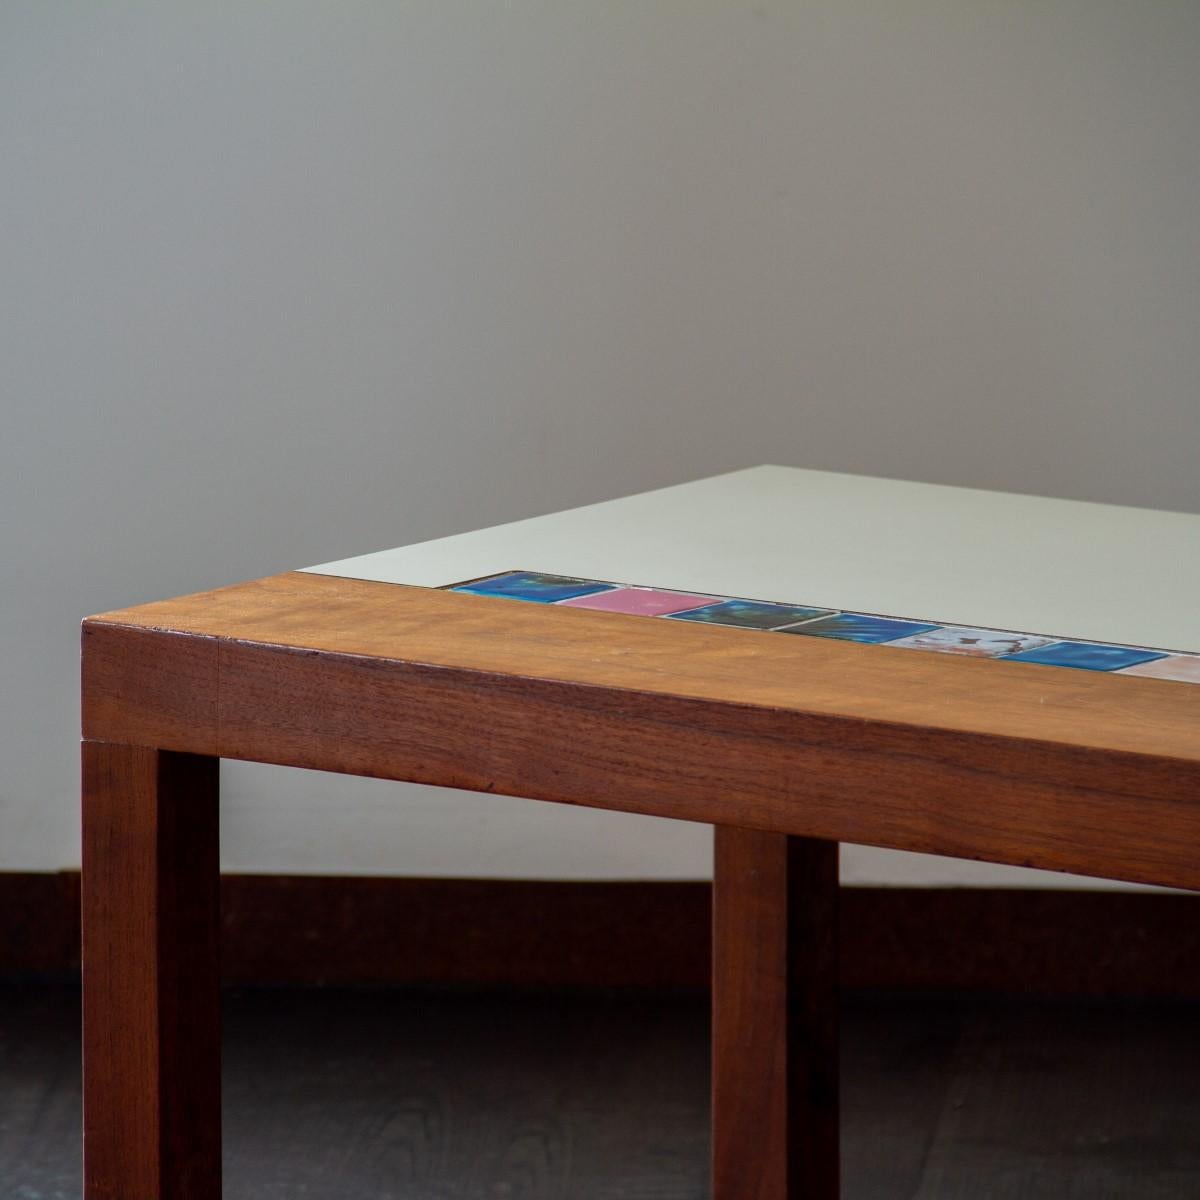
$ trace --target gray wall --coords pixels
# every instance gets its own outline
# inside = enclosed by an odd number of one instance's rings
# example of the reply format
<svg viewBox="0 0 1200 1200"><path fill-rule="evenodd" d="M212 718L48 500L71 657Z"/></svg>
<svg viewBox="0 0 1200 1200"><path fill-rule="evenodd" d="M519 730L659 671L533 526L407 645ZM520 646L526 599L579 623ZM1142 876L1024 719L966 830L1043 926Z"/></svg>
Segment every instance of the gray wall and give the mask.
<svg viewBox="0 0 1200 1200"><path fill-rule="evenodd" d="M82 614L767 461L1200 511L1200 5L1182 0L597 1L130 5L9 1L0 7L0 554L0 870L76 863L76 623ZM239 868L557 874L697 874L706 868L704 831L630 818L238 767L227 779L226 862ZM866 854L852 863L854 877L984 878L971 868Z"/></svg>

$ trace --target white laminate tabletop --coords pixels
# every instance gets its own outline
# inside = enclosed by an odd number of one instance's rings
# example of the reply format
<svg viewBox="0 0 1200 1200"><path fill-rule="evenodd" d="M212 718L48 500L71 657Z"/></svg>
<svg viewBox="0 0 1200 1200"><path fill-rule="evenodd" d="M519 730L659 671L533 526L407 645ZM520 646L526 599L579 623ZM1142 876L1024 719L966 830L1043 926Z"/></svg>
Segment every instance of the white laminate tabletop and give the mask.
<svg viewBox="0 0 1200 1200"><path fill-rule="evenodd" d="M511 569L763 600L1185 651L1200 651L1200 516L773 466L762 466L523 521L307 568L309 572L435 588Z"/></svg>

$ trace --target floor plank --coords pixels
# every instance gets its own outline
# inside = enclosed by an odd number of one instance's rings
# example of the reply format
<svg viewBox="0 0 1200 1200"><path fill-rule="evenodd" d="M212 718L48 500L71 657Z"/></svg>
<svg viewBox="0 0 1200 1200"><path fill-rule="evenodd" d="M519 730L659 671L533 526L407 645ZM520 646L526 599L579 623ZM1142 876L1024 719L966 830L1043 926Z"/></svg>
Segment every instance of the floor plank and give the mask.
<svg viewBox="0 0 1200 1200"><path fill-rule="evenodd" d="M1069 1005L1021 1008L981 1005L967 1018L951 1070L952 1077L917 1200L1194 1200L1200 1193L1200 1027L1196 1005Z"/></svg>
<svg viewBox="0 0 1200 1200"><path fill-rule="evenodd" d="M708 1025L705 997L285 990L231 992L225 999L226 1200L699 1200L708 1191ZM1200 1189L1200 1009L1172 1003L1034 1004L947 998L850 995L843 1004L843 1196L857 1200L1194 1200ZM25 984L0 988L0 1200L79 1200L78 990Z"/></svg>
<svg viewBox="0 0 1200 1200"><path fill-rule="evenodd" d="M962 1002L934 997L897 1001L896 997L863 995L848 1001L842 1023L842 1120L843 1196L859 1200L911 1200L917 1194L945 1098L962 1022Z"/></svg>
<svg viewBox="0 0 1200 1200"><path fill-rule="evenodd" d="M0 1196L5 1200L78 1200L81 1190L81 1082L79 1064L81 1055L79 989L74 987L0 987Z"/></svg>
<svg viewBox="0 0 1200 1200"><path fill-rule="evenodd" d="M707 1022L703 1001L559 999L505 995L423 995L343 992L332 1004L328 994L259 992L233 998L227 1020L226 1155L229 1197L346 1197L511 1197L515 1200L700 1197L707 1187Z"/></svg>

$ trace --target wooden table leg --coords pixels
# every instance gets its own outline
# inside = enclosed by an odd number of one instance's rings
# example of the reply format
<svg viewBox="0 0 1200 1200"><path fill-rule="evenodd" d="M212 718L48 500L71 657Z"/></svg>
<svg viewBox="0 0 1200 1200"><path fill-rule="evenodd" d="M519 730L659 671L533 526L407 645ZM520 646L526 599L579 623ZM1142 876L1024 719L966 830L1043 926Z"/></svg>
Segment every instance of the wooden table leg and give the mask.
<svg viewBox="0 0 1200 1200"><path fill-rule="evenodd" d="M838 882L838 843L718 826L715 830L713 947L712 1180L714 1200L835 1200L839 1190L839 1160L836 919Z"/></svg>
<svg viewBox="0 0 1200 1200"><path fill-rule="evenodd" d="M83 745L83 860L82 893L84 1044L84 1200L216 1200L220 1194L220 1107L218 759L86 740Z"/></svg>

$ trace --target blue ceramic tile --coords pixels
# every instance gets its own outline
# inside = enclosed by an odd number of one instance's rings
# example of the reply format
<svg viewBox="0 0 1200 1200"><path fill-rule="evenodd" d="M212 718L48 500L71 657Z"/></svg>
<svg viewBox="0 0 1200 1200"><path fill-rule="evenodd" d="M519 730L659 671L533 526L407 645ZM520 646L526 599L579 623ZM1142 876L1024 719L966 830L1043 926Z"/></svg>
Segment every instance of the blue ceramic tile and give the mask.
<svg viewBox="0 0 1200 1200"><path fill-rule="evenodd" d="M776 629L815 617L828 615L832 610L755 601L731 599L671 615L671 619L767 630Z"/></svg>
<svg viewBox="0 0 1200 1200"><path fill-rule="evenodd" d="M1166 657L1165 653L1119 646L1079 642L1059 641L1044 647L1006 656L1000 661L1023 662L1096 671L1114 671Z"/></svg>
<svg viewBox="0 0 1200 1200"><path fill-rule="evenodd" d="M823 637L866 643L883 643L931 631L939 627L935 624L925 623L847 612L835 614L782 630L781 632Z"/></svg>
<svg viewBox="0 0 1200 1200"><path fill-rule="evenodd" d="M469 583L455 586L449 590L480 595L503 597L548 604L607 591L614 590L614 585L595 581L530 572L512 572Z"/></svg>

